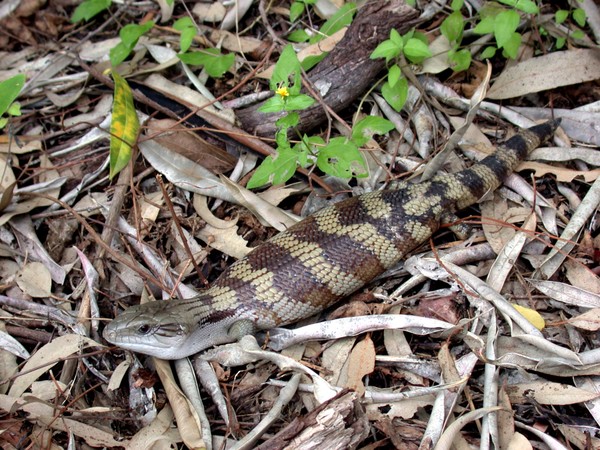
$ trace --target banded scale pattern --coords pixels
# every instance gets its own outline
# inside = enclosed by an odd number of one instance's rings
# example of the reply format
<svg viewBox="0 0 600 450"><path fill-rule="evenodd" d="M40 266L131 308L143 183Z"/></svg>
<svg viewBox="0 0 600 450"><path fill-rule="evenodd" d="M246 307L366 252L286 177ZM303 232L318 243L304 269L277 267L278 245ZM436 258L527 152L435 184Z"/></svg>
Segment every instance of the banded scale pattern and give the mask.
<svg viewBox="0 0 600 450"><path fill-rule="evenodd" d="M166 359L175 359L191 355L214 345L231 342L246 334L291 323L313 315L364 286L377 276L397 263L409 252L426 241L442 224L456 221L455 212L477 202L484 194L497 188L504 179L528 153L553 134L559 122L551 121L521 132L499 147L496 152L470 168L455 174L443 174L425 182L409 185L397 190L379 191L348 199L317 212L257 247L245 257L232 264L210 287L192 299L155 302L128 308L105 328L104 335L106 340L121 347Z"/></svg>

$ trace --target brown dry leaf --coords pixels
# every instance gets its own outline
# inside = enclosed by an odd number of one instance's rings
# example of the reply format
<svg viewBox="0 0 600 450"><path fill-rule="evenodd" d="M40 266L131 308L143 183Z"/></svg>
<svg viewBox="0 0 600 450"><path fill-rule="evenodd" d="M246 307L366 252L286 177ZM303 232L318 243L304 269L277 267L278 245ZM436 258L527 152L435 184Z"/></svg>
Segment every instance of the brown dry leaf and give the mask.
<svg viewBox="0 0 600 450"><path fill-rule="evenodd" d="M375 368L375 358L376 354L373 342L368 334L364 339L358 342L352 351L349 357L348 378L346 387L355 390L361 397L365 390L365 387L362 381L363 377L373 372Z"/></svg>
<svg viewBox="0 0 600 450"><path fill-rule="evenodd" d="M582 329L590 331L596 331L600 329L600 308L595 308L580 315L574 317L568 320L567 322L576 327Z"/></svg>
<svg viewBox="0 0 600 450"><path fill-rule="evenodd" d="M0 395L0 410L18 412L27 415L28 420L35 422L36 421L52 429L67 432L84 439L87 444L93 447L120 447L127 446L128 441L125 439L119 441L115 440L112 433L96 427L76 421L63 415L57 420L57 412L55 408L45 402L38 401L32 397L25 399L13 396L5 395Z"/></svg>
<svg viewBox="0 0 600 450"><path fill-rule="evenodd" d="M153 139L170 150L179 154L196 163L201 165L212 172L218 174L230 171L234 168L238 158L231 155L224 150L208 142L195 133L181 128L177 121L170 119L163 120L150 120L146 132L146 136L154 136Z"/></svg>
<svg viewBox="0 0 600 450"><path fill-rule="evenodd" d="M176 444L180 443L181 439L180 435L172 437L170 431L177 431L172 429L172 423L174 418L174 414L170 404L166 404L152 422L148 425L140 429L131 439L128 448L129 450L146 449L152 449L169 448L177 448Z"/></svg>
<svg viewBox="0 0 600 450"><path fill-rule="evenodd" d="M566 277L573 286L592 292L600 292L600 277L597 275L586 266L575 260L567 259L562 266L566 269Z"/></svg>
<svg viewBox="0 0 600 450"><path fill-rule="evenodd" d="M501 386L498 392L498 405L503 408L497 412L497 422L499 445L500 449L504 450L508 448L509 444L513 439L515 432L515 428L511 402L503 386Z"/></svg>
<svg viewBox="0 0 600 450"><path fill-rule="evenodd" d="M599 395L588 391L564 384L542 381L536 382L522 383L506 386L506 391L512 403L527 403L532 399L538 403L549 405L569 405L584 402L598 398Z"/></svg>
<svg viewBox="0 0 600 450"><path fill-rule="evenodd" d="M571 426L557 423L556 426L567 440L576 447L581 450L596 449L600 448L600 439L596 437L590 436L589 432L579 426Z"/></svg>
<svg viewBox="0 0 600 450"><path fill-rule="evenodd" d="M92 339L74 333L54 338L51 342L42 347L34 354L31 357L21 369L21 375L16 378L9 391L9 395L13 397L20 397L40 376L48 371L64 358L76 353L85 348L92 346L104 347Z"/></svg>
<svg viewBox="0 0 600 450"><path fill-rule="evenodd" d="M581 288L576 287L568 284L559 282L530 279L529 282L543 293L553 299L569 305L574 305L586 308L600 308L600 295Z"/></svg>
<svg viewBox="0 0 600 450"><path fill-rule="evenodd" d="M595 181L600 175L600 169L595 169L583 171L575 170L532 161L526 161L519 165L519 170L526 170L524 169L534 170L536 178L542 178L547 174L551 174L555 175L558 181L565 182L570 182L579 176L587 182Z"/></svg>
<svg viewBox="0 0 600 450"><path fill-rule="evenodd" d="M507 450L529 450L533 449L533 448L529 440L522 434L517 432L518 433L514 433L511 439L508 444L505 448Z"/></svg>
<svg viewBox="0 0 600 450"><path fill-rule="evenodd" d="M192 13L201 21L211 23L218 22L222 21L226 13L226 9L219 0L211 3L196 3L192 9Z"/></svg>
<svg viewBox="0 0 600 450"><path fill-rule="evenodd" d="M518 97L532 93L563 86L595 80L600 78L600 49L575 49L559 52L555 52L521 62L503 71L488 92L487 98L494 99L504 99Z"/></svg>
<svg viewBox="0 0 600 450"><path fill-rule="evenodd" d="M173 375L168 361L166 361L154 358L155 367L163 385L173 411L181 437L188 448L204 448L205 445L202 439L202 432L200 420L193 406L180 389Z"/></svg>
<svg viewBox="0 0 600 450"><path fill-rule="evenodd" d="M16 281L19 287L28 295L35 298L47 297L51 295L52 280L51 275L47 268L41 262L30 262L25 265L18 274L16 278Z"/></svg>
<svg viewBox="0 0 600 450"><path fill-rule="evenodd" d="M495 194L489 200L480 203L482 218L482 226L486 239L496 254L499 254L506 244L514 235L516 231L513 228L502 225L508 211L508 204L506 200L499 195Z"/></svg>
<svg viewBox="0 0 600 450"><path fill-rule="evenodd" d="M227 50L238 53L253 53L258 51L262 48L266 48L266 41L247 36L243 37L229 32L225 30L218 30L206 27L206 28L212 42L221 43L221 46ZM205 27L199 26L201 30Z"/></svg>

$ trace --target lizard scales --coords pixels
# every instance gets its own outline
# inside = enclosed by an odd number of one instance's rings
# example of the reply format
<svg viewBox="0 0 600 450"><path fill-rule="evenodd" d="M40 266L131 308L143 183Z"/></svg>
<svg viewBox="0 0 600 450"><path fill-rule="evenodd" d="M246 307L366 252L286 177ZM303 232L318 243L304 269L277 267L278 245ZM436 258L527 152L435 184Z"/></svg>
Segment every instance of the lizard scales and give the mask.
<svg viewBox="0 0 600 450"><path fill-rule="evenodd" d="M552 135L560 122L555 120L522 131L499 146L495 152L469 168L454 174L442 174L424 182L409 185L397 190L376 191L342 201L317 212L258 246L246 256L232 264L212 285L193 298L152 302L128 308L105 328L104 336L107 341L127 349L166 359L176 359L191 355L214 345L232 342L243 335L292 323L315 314L362 287L398 262L409 252L428 240L441 225L455 221L455 212L477 202L484 194L497 188L527 154Z"/></svg>

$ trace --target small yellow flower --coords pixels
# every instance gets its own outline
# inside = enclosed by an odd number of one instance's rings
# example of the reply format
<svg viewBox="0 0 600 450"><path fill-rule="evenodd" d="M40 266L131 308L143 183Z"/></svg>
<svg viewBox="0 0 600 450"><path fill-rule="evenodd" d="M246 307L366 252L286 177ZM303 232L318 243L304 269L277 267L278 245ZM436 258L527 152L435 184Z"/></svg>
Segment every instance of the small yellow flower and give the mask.
<svg viewBox="0 0 600 450"><path fill-rule="evenodd" d="M285 98L289 96L290 94L288 89L287 86L281 86L276 89L275 93L283 98Z"/></svg>

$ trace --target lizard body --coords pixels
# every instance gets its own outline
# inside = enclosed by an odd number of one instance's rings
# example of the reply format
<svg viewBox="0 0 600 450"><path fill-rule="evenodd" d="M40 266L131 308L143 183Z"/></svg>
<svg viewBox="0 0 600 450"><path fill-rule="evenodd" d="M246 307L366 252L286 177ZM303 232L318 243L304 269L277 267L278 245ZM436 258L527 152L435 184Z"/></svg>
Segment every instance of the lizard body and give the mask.
<svg viewBox="0 0 600 450"><path fill-rule="evenodd" d="M104 336L107 341L127 349L167 359L178 359L198 352L215 345L231 342L243 335L295 322L315 314L362 287L398 262L409 252L428 240L443 224L455 222L455 212L477 202L484 194L497 188L526 155L554 133L560 121L550 121L521 132L500 145L494 153L469 168L454 174L442 174L424 182L408 185L400 189L378 191L347 199L326 208L310 216L255 248L248 255L232 264L210 287L191 299L159 301L128 308L105 328Z"/></svg>

